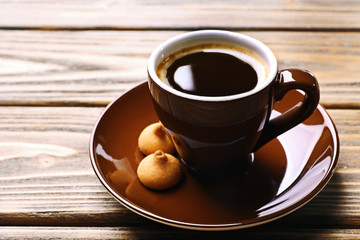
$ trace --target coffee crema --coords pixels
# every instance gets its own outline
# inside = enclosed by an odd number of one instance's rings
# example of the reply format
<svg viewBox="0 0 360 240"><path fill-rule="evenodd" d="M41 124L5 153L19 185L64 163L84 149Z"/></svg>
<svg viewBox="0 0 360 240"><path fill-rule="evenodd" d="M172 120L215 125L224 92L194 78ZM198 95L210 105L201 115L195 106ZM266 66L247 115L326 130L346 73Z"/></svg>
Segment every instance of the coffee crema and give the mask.
<svg viewBox="0 0 360 240"><path fill-rule="evenodd" d="M224 44L216 44L202 44L186 48L173 53L165 58L157 67L157 74L160 80L177 90L185 93L202 96L225 96L238 94L250 91L264 81L266 74L265 64L262 62L261 58L256 55L252 51L238 47Z"/></svg>

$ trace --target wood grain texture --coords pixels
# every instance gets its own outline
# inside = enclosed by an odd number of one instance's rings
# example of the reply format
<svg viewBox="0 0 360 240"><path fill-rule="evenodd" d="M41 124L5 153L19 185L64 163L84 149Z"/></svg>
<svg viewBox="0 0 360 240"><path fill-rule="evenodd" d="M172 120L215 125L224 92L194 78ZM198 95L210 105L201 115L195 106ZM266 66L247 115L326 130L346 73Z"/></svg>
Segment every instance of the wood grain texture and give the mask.
<svg viewBox="0 0 360 240"><path fill-rule="evenodd" d="M148 227L96 227L92 228L78 227L0 227L0 239L88 239L172 239L230 239L247 239L252 240L257 239L278 240L285 239L283 240L293 239L297 240L310 239L321 239L330 240L347 239L352 240L357 239L360 232L358 229L302 229L296 228L268 229L262 227L258 228L224 232L199 232L162 227Z"/></svg>
<svg viewBox="0 0 360 240"><path fill-rule="evenodd" d="M0 0L0 222L0 239L337 239L360 239L360 84L359 77L360 55L360 5L358 0L244 0L240 1L232 0L172 0L130 0L70 0L49 1L37 0ZM254 228L225 232L198 232L173 228L146 219L128 210L117 202L105 189L95 175L90 163L88 152L90 135L94 125L105 105L133 86L146 79L146 64L151 51L160 43L172 36L186 31L206 28L227 29L244 33L259 39L271 47L278 59L280 68L298 67L310 70L318 77L321 90L321 102L328 110L338 129L341 145L340 157L334 176L320 194L300 209L278 220Z"/></svg>
<svg viewBox="0 0 360 240"><path fill-rule="evenodd" d="M0 107L0 225L15 226L98 226L152 226L156 229L159 225L137 215L124 208L111 197L102 186L96 177L91 167L88 155L88 146L91 131L103 108L67 107ZM360 228L360 223L357 219L360 213L360 110L328 110L337 125L341 142L341 151L336 173L324 190L314 199L301 209L287 216L272 223L266 224L263 228L321 228ZM35 233L43 234L35 229L28 228Z"/></svg>
<svg viewBox="0 0 360 240"><path fill-rule="evenodd" d="M72 28L94 28L147 29L152 28L169 29L182 28L193 29L214 27L218 28L269 29L341 29L358 30L360 25L360 6L356 0L337 1L313 0L273 0L269 1L261 0L252 1L246 0L241 1L229 0L198 1L186 0L167 1L161 0L146 1L140 0L129 1L125 0L115 1L111 0L99 1L70 1L64 0L55 2L51 1L19 0L21 1L0 1L0 27L7 28L19 28L36 27L41 29Z"/></svg>
<svg viewBox="0 0 360 240"><path fill-rule="evenodd" d="M140 82L146 79L146 70L147 60L152 50L163 41L182 32L174 31L115 31L0 31L1 38L0 43L0 105L74 105L78 106L93 105L99 105L104 106L120 94ZM358 76L360 63L360 33L340 32L276 32L242 32L263 41L273 50L279 61L279 68L297 67L310 70L317 76L321 90L321 102L328 108L360 108L360 85Z"/></svg>

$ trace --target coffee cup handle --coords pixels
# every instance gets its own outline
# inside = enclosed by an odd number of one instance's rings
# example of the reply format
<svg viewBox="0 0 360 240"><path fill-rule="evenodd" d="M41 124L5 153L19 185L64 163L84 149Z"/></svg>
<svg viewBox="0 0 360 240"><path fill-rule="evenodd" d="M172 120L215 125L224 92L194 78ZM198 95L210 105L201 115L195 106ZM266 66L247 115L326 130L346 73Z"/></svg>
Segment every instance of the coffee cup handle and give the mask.
<svg viewBox="0 0 360 240"><path fill-rule="evenodd" d="M301 101L286 112L272 119L267 122L255 147L254 151L255 151L271 140L302 122L312 114L318 106L320 95L319 85L314 75L310 71L298 69L292 68L294 69L285 69L279 72L278 76L278 80L275 84L274 93L274 101L280 101L285 95L285 94L291 90L297 89L301 90L305 93L304 97Z"/></svg>

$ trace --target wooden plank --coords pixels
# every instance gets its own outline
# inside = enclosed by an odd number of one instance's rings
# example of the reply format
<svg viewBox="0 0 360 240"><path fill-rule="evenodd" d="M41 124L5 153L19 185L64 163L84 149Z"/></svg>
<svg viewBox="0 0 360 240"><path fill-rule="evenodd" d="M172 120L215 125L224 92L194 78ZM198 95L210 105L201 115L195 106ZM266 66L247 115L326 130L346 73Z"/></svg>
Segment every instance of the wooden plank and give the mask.
<svg viewBox="0 0 360 240"><path fill-rule="evenodd" d="M206 232L183 230L176 229L168 227L145 227L93 227L89 228L81 227L0 227L0 231L1 239L71 239L79 238L84 239L251 239L249 240L258 239L287 239L324 239L328 240L349 239L359 239L360 230L356 229L313 229L285 228L275 229L260 227L257 228L223 232Z"/></svg>
<svg viewBox="0 0 360 240"><path fill-rule="evenodd" d="M119 204L105 191L92 170L88 154L90 134L95 123L103 108L88 108L18 107L1 107L0 112L0 225L78 225L83 223L87 225L109 223L133 222L141 218L127 210Z"/></svg>
<svg viewBox="0 0 360 240"><path fill-rule="evenodd" d="M0 107L0 225L15 226L117 226L121 225L136 226L147 224L158 225L135 214L124 208L111 197L102 186L96 177L90 165L88 154L88 147L91 129L104 108L68 107ZM311 228L329 226L336 228L360 228L360 223L356 220L360 214L360 141L360 110L330 110L329 112L338 126L342 148L336 173L327 186L317 197L304 207L286 217L266 225L277 229L286 226L290 228Z"/></svg>
<svg viewBox="0 0 360 240"><path fill-rule="evenodd" d="M289 0L284 1L278 0L267 1L263 0L249 1L222 0L206 1L195 1L191 0L179 1L173 1L155 0L150 2L138 0L134 1L123 0L117 1L55 1L29 1L22 0L18 1L0 1L0 27L7 28L19 27L17 28L36 27L44 29L69 28L117 28L126 29L133 28L137 29L160 28L174 29L193 28L193 29L215 27L215 28L278 29L359 29L360 23L360 4L355 0L340 1L342 0L330 1L317 0L311 1L303 0L299 1Z"/></svg>
<svg viewBox="0 0 360 240"><path fill-rule="evenodd" d="M0 105L105 105L135 84L146 79L146 68L147 60L151 52L159 43L182 32L171 31L4 31L0 31L0 97ZM304 68L312 71L317 77L320 83L321 91L321 101L327 108L360 108L360 92L358 72L360 61L360 33L340 32L277 32L241 32L259 39L269 45L278 58L280 68L295 67Z"/></svg>

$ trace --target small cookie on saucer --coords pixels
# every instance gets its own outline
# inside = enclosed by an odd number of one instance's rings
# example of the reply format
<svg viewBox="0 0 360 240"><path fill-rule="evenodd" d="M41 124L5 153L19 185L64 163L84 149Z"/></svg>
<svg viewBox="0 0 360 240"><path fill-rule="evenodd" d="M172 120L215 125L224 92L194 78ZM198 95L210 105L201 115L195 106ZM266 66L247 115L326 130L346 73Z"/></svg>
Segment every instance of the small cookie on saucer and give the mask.
<svg viewBox="0 0 360 240"><path fill-rule="evenodd" d="M181 165L179 160L173 156L162 151L158 150L153 154L151 154L144 158L140 163L137 170L137 174L140 181L143 185L151 189L156 190L164 190L175 186L179 182L182 177Z"/></svg>
<svg viewBox="0 0 360 240"><path fill-rule="evenodd" d="M160 122L159 122L148 125L143 131L142 131L138 139L138 145L140 150L143 154L148 155L153 153L157 150L161 150L166 153L173 154L175 153L175 148L171 140L163 126Z"/></svg>

